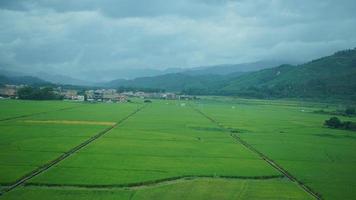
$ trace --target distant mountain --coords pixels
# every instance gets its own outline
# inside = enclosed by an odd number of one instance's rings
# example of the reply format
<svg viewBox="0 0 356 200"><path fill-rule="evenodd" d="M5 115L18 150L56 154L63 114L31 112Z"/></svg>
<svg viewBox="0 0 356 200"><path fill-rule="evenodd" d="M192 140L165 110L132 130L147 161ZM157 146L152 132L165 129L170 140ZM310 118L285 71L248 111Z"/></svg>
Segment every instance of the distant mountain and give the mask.
<svg viewBox="0 0 356 200"><path fill-rule="evenodd" d="M168 91L184 92L190 94L237 95L249 97L270 98L284 98L288 97L297 98L324 98L328 97L335 98L346 98L356 100L356 49L337 52L330 56L325 57L300 65L281 65L277 67L264 69L252 72L236 72L231 74L214 74L215 67L209 68L210 72L204 71L194 70L168 74L151 77L138 78L131 80L120 80L112 81L106 85L113 87L136 87L164 89ZM229 64L225 69L237 69L239 68ZM228 70L224 71L228 73Z"/></svg>
<svg viewBox="0 0 356 200"><path fill-rule="evenodd" d="M29 77L36 78L44 82L49 82L54 84L67 85L87 86L91 86L95 84L93 83L77 79L67 76L42 72L35 73L31 72L32 73L26 73L17 71L5 70L0 70L0 75L8 77L11 77L11 81L12 80L19 78L20 79L24 77Z"/></svg>
<svg viewBox="0 0 356 200"><path fill-rule="evenodd" d="M92 86L96 84L93 82L85 81L78 79L73 78L68 76L55 74L51 74L43 72L39 73L37 73L36 76L43 80L56 84L64 85L68 85L87 86Z"/></svg>
<svg viewBox="0 0 356 200"><path fill-rule="evenodd" d="M330 97L343 97L356 98L356 49L337 52L330 56L324 57L298 66L288 65L282 65L278 67L253 72L243 75L232 80L224 87L219 92L222 94L235 94L247 96L264 97L299 97L308 98L319 97L323 98Z"/></svg>
<svg viewBox="0 0 356 200"><path fill-rule="evenodd" d="M1 75L0 76L0 84L5 85L3 84L7 84L22 85L20 84L29 85L37 86L48 85L52 85L52 83L48 82L38 78L30 76L23 76L9 77Z"/></svg>
<svg viewBox="0 0 356 200"><path fill-rule="evenodd" d="M150 77L159 76L167 74L180 73L188 75L225 75L238 72L248 72L271 67L284 63L280 61L258 61L260 62L237 64L231 64L207 66L188 68L184 67L180 68L169 68L162 70L144 68L102 69L98 68L94 70L85 70L67 75L53 73L33 71L17 71L0 69L0 74L10 77L25 76L30 76L37 77L46 81L58 84L67 85L90 86L100 86L104 83L113 80L130 80L142 77Z"/></svg>
<svg viewBox="0 0 356 200"><path fill-rule="evenodd" d="M101 69L98 69L94 70L90 70L82 71L75 76L78 77L83 80L85 80L89 82L100 83L107 82L112 80L121 79L128 79L126 80L133 79L139 77L156 76L161 75L167 73L161 70L149 69Z"/></svg>
<svg viewBox="0 0 356 200"><path fill-rule="evenodd" d="M207 92L210 90L216 90L220 88L225 85L230 76L237 76L241 75L238 73L229 76L217 75L195 75L195 76L182 73L173 73L152 77L144 77L138 78L131 80L125 80L121 79L113 81L106 84L107 87L124 87L147 88L152 88L163 89L167 91L172 91L179 92L185 90L195 89L198 88Z"/></svg>
<svg viewBox="0 0 356 200"><path fill-rule="evenodd" d="M184 67L180 68L168 68L163 70L151 69L147 68L139 69L141 68L125 69L110 69L100 70L102 69L82 71L76 76L83 80L87 80L89 82L97 82L97 83L110 81L111 80L124 79L129 80L142 77L151 77L164 75L166 74L181 73L189 75L225 75L237 72L246 72L255 71L261 69L268 68L279 65L285 63L280 61L259 61L259 62L236 64L217 65L209 66L198 67L188 68Z"/></svg>
<svg viewBox="0 0 356 200"><path fill-rule="evenodd" d="M286 64L271 68L267 63L263 64L262 62L233 65L227 65L203 67L188 69L172 68L166 71L154 72L147 69L146 73L165 73L160 75L135 78L130 80L124 79L120 79L100 84L96 82L96 86L115 88L123 87L157 89L199 95L235 95L248 97L267 98L332 98L347 99L356 101L356 49L337 52L332 55L311 61L307 63L299 65L288 65ZM0 84L18 84L41 85L50 84L49 82L32 76L0 76ZM83 82L63 76L43 74L42 76L54 83L80 85L84 85ZM101 76L99 72L97 76ZM21 73L14 73L17 75Z"/></svg>
<svg viewBox="0 0 356 200"><path fill-rule="evenodd" d="M284 63L286 62L278 61L261 61L257 62L249 63L235 64L231 64L221 65L209 66L192 68L181 72L191 75L208 75L206 74L215 75L226 75L238 72L250 72L273 67Z"/></svg>
<svg viewBox="0 0 356 200"><path fill-rule="evenodd" d="M275 63L281 64L281 61L261 61L252 63L236 64L216 65L212 66L198 67L186 69L182 68L169 68L165 70L159 71L155 71L156 74L160 74L153 76L153 75L135 78L131 80L127 80L122 78L117 79L101 85L112 87L118 87L116 86L127 87L143 87L156 88L168 90L173 91L180 91L188 89L195 89L199 88L205 91L213 88L217 88L227 81L232 77L236 77L244 73L266 68L273 67ZM207 83L209 88L203 88ZM214 85L214 81L216 81L216 85Z"/></svg>

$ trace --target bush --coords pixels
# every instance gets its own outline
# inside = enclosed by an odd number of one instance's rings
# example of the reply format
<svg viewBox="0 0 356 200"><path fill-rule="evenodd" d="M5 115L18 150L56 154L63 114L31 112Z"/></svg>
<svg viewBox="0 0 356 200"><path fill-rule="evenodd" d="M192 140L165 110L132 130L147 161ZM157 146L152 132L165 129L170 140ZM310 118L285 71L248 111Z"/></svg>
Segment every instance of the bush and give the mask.
<svg viewBox="0 0 356 200"><path fill-rule="evenodd" d="M351 130L356 131L356 123L355 122L347 121L343 123L344 127L344 129L349 130Z"/></svg>
<svg viewBox="0 0 356 200"><path fill-rule="evenodd" d="M339 118L335 117L331 117L330 119L325 121L324 125L328 126L330 128L335 128L340 129L351 130L356 131L356 123L354 122L348 121L342 122Z"/></svg>
<svg viewBox="0 0 356 200"><path fill-rule="evenodd" d="M338 128L342 127L343 124L342 123L340 119L336 117L332 117L328 120L326 120L324 124L329 127L332 128Z"/></svg>

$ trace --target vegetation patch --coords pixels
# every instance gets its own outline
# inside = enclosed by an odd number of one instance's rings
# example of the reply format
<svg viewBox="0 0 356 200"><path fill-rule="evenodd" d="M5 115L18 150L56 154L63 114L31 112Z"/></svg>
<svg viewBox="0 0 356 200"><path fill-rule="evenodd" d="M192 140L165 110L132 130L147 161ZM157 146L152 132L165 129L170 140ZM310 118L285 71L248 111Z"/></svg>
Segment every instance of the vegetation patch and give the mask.
<svg viewBox="0 0 356 200"><path fill-rule="evenodd" d="M356 131L356 123L351 121L342 121L338 118L336 117L332 117L328 120L325 120L324 125L330 128L341 129L347 130Z"/></svg>
<svg viewBox="0 0 356 200"><path fill-rule="evenodd" d="M319 114L335 115L346 116L350 117L356 115L356 108L354 107L347 107L346 109L342 110L330 111L326 111L322 109L315 111L313 112Z"/></svg>
<svg viewBox="0 0 356 200"><path fill-rule="evenodd" d="M172 184L164 184L153 187L141 187L124 189L118 188L82 188L60 187L48 188L44 187L30 186L22 187L10 193L6 194L3 198L5 200L19 200L28 199L45 200L49 199L60 200L66 199L87 200L101 199L104 200L156 200L165 199L174 200L183 199L187 200L208 199L235 200L234 199L298 199L312 200L310 196L299 189L295 184L284 179L253 180L245 179L217 179L204 178L200 179L195 179L187 181L176 182Z"/></svg>
<svg viewBox="0 0 356 200"><path fill-rule="evenodd" d="M54 92L53 88L49 87L40 88L27 86L18 90L17 93L19 99L32 100L54 100L63 99L63 96L60 95L55 92Z"/></svg>

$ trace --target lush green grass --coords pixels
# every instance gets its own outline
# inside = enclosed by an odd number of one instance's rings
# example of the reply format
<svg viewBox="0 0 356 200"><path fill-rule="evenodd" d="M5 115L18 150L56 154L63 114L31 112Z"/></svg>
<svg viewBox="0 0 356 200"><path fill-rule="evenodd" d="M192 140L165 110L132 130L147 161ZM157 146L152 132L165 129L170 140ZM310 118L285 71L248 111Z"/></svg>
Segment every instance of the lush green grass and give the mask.
<svg viewBox="0 0 356 200"><path fill-rule="evenodd" d="M289 200L312 199L309 195L298 189L295 184L285 179L267 180L254 180L210 179L205 178L201 179L175 183L173 184L165 184L156 186L152 186L140 188L126 189L89 189L65 188L27 187L21 188L4 196L4 200L37 199L35 200L50 199L56 200L69 199L81 199L85 200L96 199L108 200L112 199L119 200L147 200L168 199L172 200L177 199L193 200L202 199L224 199L228 200L241 199L252 200L268 199L273 200L278 199Z"/></svg>
<svg viewBox="0 0 356 200"><path fill-rule="evenodd" d="M100 103L96 104L81 104L83 105L72 109L58 111L56 112L51 112L44 114L31 117L31 119L40 120L69 120L92 121L102 121L117 122L125 116L129 115L134 110L142 106L142 105L134 103L121 104Z"/></svg>
<svg viewBox="0 0 356 200"><path fill-rule="evenodd" d="M133 192L121 190L114 191L98 190L90 190L58 189L51 189L45 188L43 189L27 187L25 188L21 188L14 191L10 193L8 193L0 199L9 200L49 200L47 199L56 200L98 200L96 199L105 200L129 200Z"/></svg>
<svg viewBox="0 0 356 200"><path fill-rule="evenodd" d="M20 187L0 198L9 199L136 199L299 199L310 199L308 195L294 183L285 178L251 180L251 178L261 178L282 175L254 153L250 151L233 139L230 134L195 111L184 102L174 101L155 101L105 135L43 173L28 181L29 184L43 184L65 186L52 188L32 186ZM38 167L50 161L109 126L95 124L95 122L116 122L128 115L142 105L134 103L120 104L77 104L65 102L49 102L53 107L48 106L48 113L0 122L0 185L9 184ZM218 104L213 99L206 104L196 105L197 107L219 119L227 126L245 130L243 137L248 134L252 144L260 144L261 148L266 154L275 153L272 144L278 147L280 138L265 138L266 147L260 138L259 127L253 126L254 117L246 118L245 127L234 121L239 119L236 114L245 109L258 110L264 108L276 116L275 109L287 116L292 110L305 114L314 108L305 106L305 112L300 112L298 102L282 102L271 104L265 102L262 106L260 101L247 101L232 108L229 102ZM214 178L201 178L189 181L178 181L174 184L161 183L154 186L125 189L121 188L109 189L82 189L72 186L127 186L186 176L216 177ZM28 111L37 109L27 107L36 107L35 101L28 103L24 101L0 101L0 108L3 102L9 106L18 107ZM268 132L276 129L269 124L279 118L271 117L270 122L262 124ZM55 107L72 105L80 105L72 109L56 111ZM296 117L295 122L300 129L306 122ZM67 121L92 122L92 124L68 124ZM7 109L3 115L11 115L11 109ZM224 179L216 178L225 176L234 179ZM37 102L40 107L47 102ZM307 140L303 140L305 145L309 144ZM292 138L297 136L291 133Z"/></svg>
<svg viewBox="0 0 356 200"><path fill-rule="evenodd" d="M104 185L137 183L175 177L196 175L205 176L264 176L281 175L257 156L232 139L230 135L222 130L189 107L183 106L177 102L171 102L167 106L164 102L152 103L146 108L94 143L52 169L30 181L36 183L83 185Z"/></svg>
<svg viewBox="0 0 356 200"><path fill-rule="evenodd" d="M37 113L45 112L67 108L75 106L79 106L81 104L76 103L57 101L32 101L10 100L0 100L0 120L3 119L10 118L18 116L27 115Z"/></svg>
<svg viewBox="0 0 356 200"><path fill-rule="evenodd" d="M39 111L35 109L38 103L39 109L53 110L47 113L13 120L0 122L0 184L11 184L26 174L56 158L65 152L83 142L92 136L108 127L108 125L84 124L70 124L32 123L27 121L32 120L81 120L104 121L111 121L116 122L125 117L135 109L137 105L125 104L114 104L110 105L102 104L84 104L73 109L57 111L54 109L63 108L71 104L67 102L40 102L30 101L30 103L23 101L0 101L0 107L6 107L10 106L19 111L23 110L25 112L12 112L5 108L3 116L11 116L15 113L21 115L25 113L34 113Z"/></svg>
<svg viewBox="0 0 356 200"><path fill-rule="evenodd" d="M319 193L326 199L352 199L356 194L356 133L348 131L331 129L323 127L323 122L331 116L312 113L326 105L321 105L304 103L297 106L293 104L276 104L272 101L267 101L248 103L241 103L241 99L236 101L212 102L202 102L196 105L201 110L215 119L226 127L236 128L240 131L239 135L246 141L281 165L299 179ZM355 121L355 118L345 118L345 120Z"/></svg>
<svg viewBox="0 0 356 200"><path fill-rule="evenodd" d="M88 138L106 127L104 126L97 126L71 125L37 124L35 125L27 123L15 122L1 122L0 127L0 184L9 184L38 167L56 158L64 152L86 140Z"/></svg>

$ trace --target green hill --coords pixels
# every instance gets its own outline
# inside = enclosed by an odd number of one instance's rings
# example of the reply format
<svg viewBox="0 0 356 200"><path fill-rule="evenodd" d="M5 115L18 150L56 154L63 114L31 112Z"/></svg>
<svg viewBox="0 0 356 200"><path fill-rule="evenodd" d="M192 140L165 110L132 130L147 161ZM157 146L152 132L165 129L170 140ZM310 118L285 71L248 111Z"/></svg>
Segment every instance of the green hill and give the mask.
<svg viewBox="0 0 356 200"><path fill-rule="evenodd" d="M118 80L110 82L107 86L114 87L128 87L151 88L163 89L167 91L183 92L187 94L204 95L235 95L248 97L267 98L335 98L356 100L356 49L337 52L330 56L325 57L300 65L282 65L277 67L265 69L253 72L239 73L235 73L227 75L205 74L207 75L196 75L181 73L174 73L151 77L138 78L131 80Z"/></svg>
<svg viewBox="0 0 356 200"><path fill-rule="evenodd" d="M52 85L54 85L53 84L38 78L30 76L22 76L10 77L2 75L0 75L0 85L10 84L21 85L21 84L35 86Z"/></svg>
<svg viewBox="0 0 356 200"><path fill-rule="evenodd" d="M238 95L258 97L292 97L315 98L320 98L331 97L342 98L346 97L352 99L356 99L356 49L337 52L330 56L324 57L299 66L283 65L273 68L250 73L236 78L231 81L219 91L221 94Z"/></svg>
<svg viewBox="0 0 356 200"><path fill-rule="evenodd" d="M225 86L230 77L237 77L243 73L236 73L229 75L209 75L211 74L203 75L190 75L182 73L172 73L169 74L151 77L146 77L138 78L131 80L125 80L119 79L106 84L107 87L122 87L145 88L155 88L162 89L168 91L180 92L183 91L187 93L202 94L207 94L212 92L210 91L216 91Z"/></svg>

